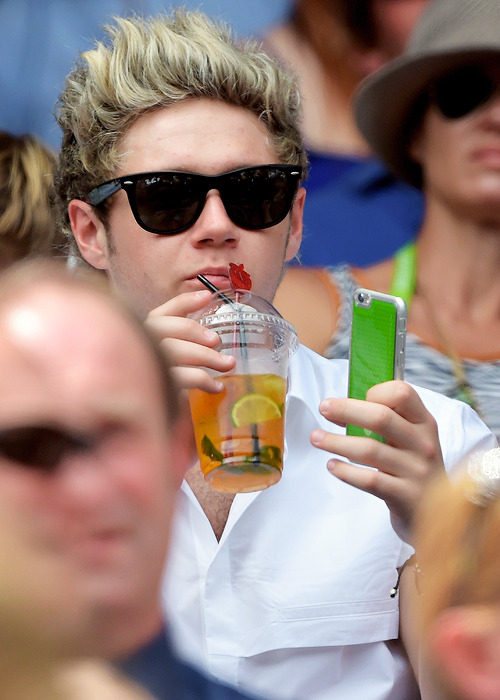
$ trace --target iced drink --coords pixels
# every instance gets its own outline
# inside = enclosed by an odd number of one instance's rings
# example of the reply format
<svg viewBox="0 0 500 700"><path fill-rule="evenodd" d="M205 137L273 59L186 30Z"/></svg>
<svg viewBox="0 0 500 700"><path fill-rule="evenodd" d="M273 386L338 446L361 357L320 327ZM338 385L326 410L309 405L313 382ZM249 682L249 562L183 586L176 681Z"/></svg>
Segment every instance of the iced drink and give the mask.
<svg viewBox="0 0 500 700"><path fill-rule="evenodd" d="M219 333L221 340L220 352L233 354L237 359L235 370L231 373L216 375L225 387L219 394L209 394L197 389L190 390L189 398L201 468L207 482L215 489L228 492L245 492L261 490L280 480L283 466L285 406L287 382L288 360L298 343L295 331L270 304L250 293L224 292L224 302L217 293L199 321Z"/></svg>

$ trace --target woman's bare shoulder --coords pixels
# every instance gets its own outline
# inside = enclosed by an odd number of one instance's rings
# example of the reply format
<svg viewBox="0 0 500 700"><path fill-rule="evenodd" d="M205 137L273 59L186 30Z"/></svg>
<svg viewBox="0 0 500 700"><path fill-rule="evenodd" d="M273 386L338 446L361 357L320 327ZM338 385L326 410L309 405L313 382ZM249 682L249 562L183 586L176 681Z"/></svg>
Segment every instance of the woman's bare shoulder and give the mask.
<svg viewBox="0 0 500 700"><path fill-rule="evenodd" d="M336 327L339 300L336 288L329 276L328 271L322 268L304 267L291 267L287 271L278 289L274 300L274 304L281 314L295 326L301 342L319 353L323 354L330 342Z"/></svg>

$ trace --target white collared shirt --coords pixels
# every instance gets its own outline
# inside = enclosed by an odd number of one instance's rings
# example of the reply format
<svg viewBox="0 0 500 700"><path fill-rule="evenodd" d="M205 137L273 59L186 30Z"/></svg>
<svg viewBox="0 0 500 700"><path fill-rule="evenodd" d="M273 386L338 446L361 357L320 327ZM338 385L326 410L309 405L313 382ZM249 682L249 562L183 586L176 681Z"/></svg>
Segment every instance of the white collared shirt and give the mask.
<svg viewBox="0 0 500 700"><path fill-rule="evenodd" d="M181 656L223 680L267 698L315 700L410 700L418 695L398 644L398 598L389 597L400 566L413 551L394 534L385 502L339 481L327 471L325 464L332 455L311 446L308 436L317 426L338 434L346 431L324 420L317 409L322 398L346 395L347 360L327 360L301 346L291 362L290 385L287 398L285 463L281 482L261 492L236 495L220 543L192 490L184 483L180 492L171 545L170 562L164 588L164 600L173 642ZM418 390L425 404L437 419L443 454L448 470L470 452L497 446L495 438L468 406L426 390Z"/></svg>

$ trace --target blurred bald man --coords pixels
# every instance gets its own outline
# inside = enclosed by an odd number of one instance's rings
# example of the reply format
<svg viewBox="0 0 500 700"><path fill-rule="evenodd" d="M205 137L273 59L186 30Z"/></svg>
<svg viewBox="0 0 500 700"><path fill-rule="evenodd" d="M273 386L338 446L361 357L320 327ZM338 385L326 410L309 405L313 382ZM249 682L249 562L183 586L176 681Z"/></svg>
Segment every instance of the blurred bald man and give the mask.
<svg viewBox="0 0 500 700"><path fill-rule="evenodd" d="M177 489L192 456L190 426L179 406L177 392L164 359L140 322L110 297L104 283L71 276L62 265L48 261L16 265L0 277L0 501L15 509L25 548L40 557L49 576L49 591L40 590L38 578L22 582L22 594L38 627L39 640L48 641L55 655L68 658L87 655L113 660L158 698L238 700L247 697L228 687L213 682L172 657L159 602L159 588L164 566L172 511ZM62 574L65 586L55 585Z"/></svg>

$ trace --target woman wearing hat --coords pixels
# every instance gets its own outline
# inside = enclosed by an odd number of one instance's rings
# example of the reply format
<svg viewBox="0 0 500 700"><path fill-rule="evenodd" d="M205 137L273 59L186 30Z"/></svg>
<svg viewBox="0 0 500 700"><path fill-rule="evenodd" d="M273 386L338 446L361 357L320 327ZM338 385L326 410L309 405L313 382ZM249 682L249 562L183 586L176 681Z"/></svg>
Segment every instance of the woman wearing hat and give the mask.
<svg viewBox="0 0 500 700"><path fill-rule="evenodd" d="M297 327L301 341L329 357L348 357L351 295L357 285L403 296L409 308L405 379L466 401L479 412L492 430L500 437L500 0L434 0L423 14L412 35L407 50L365 81L356 96L355 111L358 126L375 153L397 174L424 191L426 206L423 222L415 242L398 251L395 257L363 269L345 265L329 269L297 268L289 270L276 298L276 306ZM311 315L312 299L316 314Z"/></svg>

